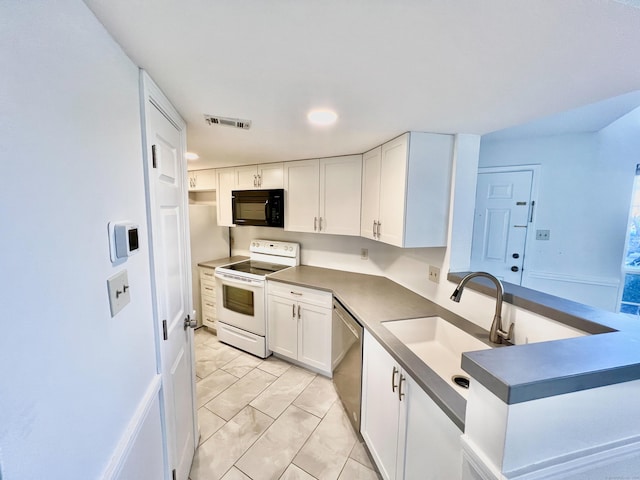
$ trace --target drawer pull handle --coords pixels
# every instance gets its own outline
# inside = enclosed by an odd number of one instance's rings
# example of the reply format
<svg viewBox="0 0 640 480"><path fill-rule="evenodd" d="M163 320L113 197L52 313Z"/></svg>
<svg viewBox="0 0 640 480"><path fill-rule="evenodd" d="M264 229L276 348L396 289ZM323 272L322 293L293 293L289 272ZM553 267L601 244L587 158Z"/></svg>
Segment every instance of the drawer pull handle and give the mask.
<svg viewBox="0 0 640 480"><path fill-rule="evenodd" d="M302 293L291 291L289 292L293 295L300 296L301 296L304 294Z"/></svg>

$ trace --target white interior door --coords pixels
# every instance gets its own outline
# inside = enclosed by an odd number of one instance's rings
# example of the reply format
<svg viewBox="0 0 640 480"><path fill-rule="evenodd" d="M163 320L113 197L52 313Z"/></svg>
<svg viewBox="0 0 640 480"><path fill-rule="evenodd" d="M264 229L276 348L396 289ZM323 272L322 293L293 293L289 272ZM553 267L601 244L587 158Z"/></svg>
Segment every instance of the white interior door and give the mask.
<svg viewBox="0 0 640 480"><path fill-rule="evenodd" d="M471 269L475 271L485 271L493 274L502 280L515 284L521 285L527 232L530 223L533 171L528 170L520 171L494 172L479 173L476 194L476 203L471 256Z"/></svg>
<svg viewBox="0 0 640 480"><path fill-rule="evenodd" d="M186 194L186 167L184 159L184 129L178 128L148 99L145 108L147 142L151 161L147 162L148 188L147 192L150 218L151 247L153 254L153 276L154 296L160 339L160 368L163 381L162 392L168 467L167 478L171 478L174 470L176 479L187 480L195 449L196 427L193 375L193 334L191 328L185 328L185 319L192 311L191 299L190 264Z"/></svg>

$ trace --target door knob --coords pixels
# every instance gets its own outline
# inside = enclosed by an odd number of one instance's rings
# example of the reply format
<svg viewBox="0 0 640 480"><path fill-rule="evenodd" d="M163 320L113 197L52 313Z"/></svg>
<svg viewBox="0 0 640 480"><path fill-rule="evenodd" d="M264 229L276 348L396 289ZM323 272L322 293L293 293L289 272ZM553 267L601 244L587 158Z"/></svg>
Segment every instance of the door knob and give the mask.
<svg viewBox="0 0 640 480"><path fill-rule="evenodd" d="M518 272L519 270L520 269L516 266L512 266L511 269L512 272Z"/></svg>
<svg viewBox="0 0 640 480"><path fill-rule="evenodd" d="M186 315L188 316L184 319L184 330L187 330L187 328L196 328L197 324L197 320L194 318L195 319L191 319L190 315Z"/></svg>
<svg viewBox="0 0 640 480"><path fill-rule="evenodd" d="M514 259L518 259L520 255L518 254L520 253L513 253L512 256Z"/></svg>

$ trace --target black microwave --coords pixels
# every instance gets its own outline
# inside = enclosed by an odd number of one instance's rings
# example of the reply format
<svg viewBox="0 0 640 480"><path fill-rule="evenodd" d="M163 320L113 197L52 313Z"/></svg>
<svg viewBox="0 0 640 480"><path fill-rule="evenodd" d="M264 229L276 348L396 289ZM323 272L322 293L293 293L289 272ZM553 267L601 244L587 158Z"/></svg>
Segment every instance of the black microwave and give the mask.
<svg viewBox="0 0 640 480"><path fill-rule="evenodd" d="M232 191L232 200L233 224L240 226L249 226L284 227L284 189L270 189L268 190L236 190Z"/></svg>

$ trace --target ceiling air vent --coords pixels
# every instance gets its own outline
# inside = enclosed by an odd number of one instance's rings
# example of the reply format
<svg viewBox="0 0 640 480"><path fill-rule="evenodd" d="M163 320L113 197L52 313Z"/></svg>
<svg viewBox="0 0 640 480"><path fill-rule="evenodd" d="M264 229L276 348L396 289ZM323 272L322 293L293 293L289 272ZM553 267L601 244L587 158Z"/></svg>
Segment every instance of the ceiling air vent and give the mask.
<svg viewBox="0 0 640 480"><path fill-rule="evenodd" d="M209 115L205 114L204 116L206 121L208 125L212 126L217 125L227 126L242 129L248 130L251 126L251 121L242 119L225 117Z"/></svg>

